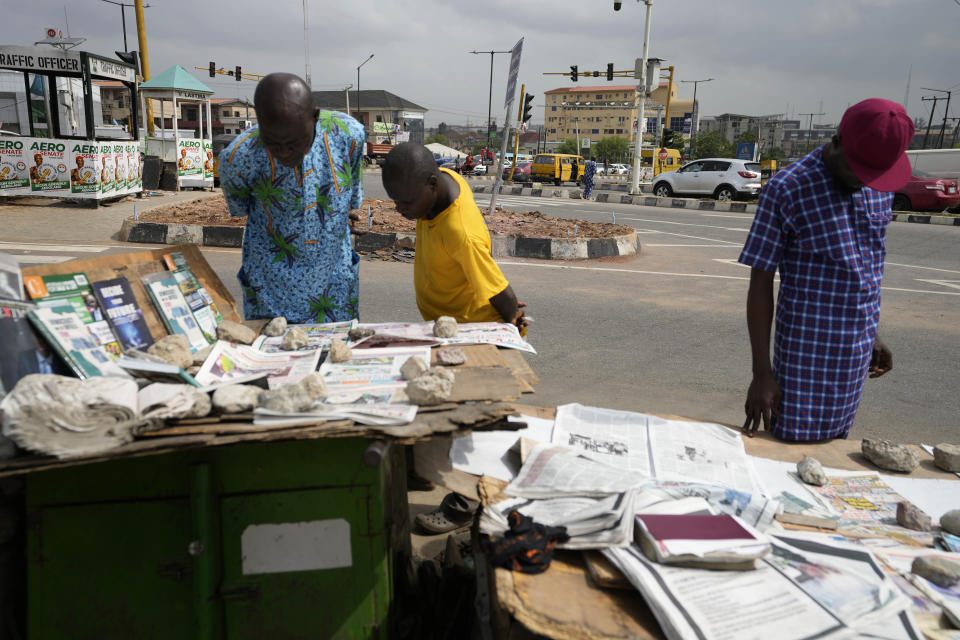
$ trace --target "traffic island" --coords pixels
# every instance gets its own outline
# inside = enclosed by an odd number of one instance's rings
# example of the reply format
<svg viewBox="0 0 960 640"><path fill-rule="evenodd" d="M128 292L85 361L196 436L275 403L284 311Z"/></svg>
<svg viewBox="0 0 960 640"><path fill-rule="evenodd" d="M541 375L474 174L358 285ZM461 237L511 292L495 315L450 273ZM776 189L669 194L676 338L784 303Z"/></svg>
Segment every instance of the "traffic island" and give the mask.
<svg viewBox="0 0 960 640"><path fill-rule="evenodd" d="M538 211L517 212L498 209L484 218L492 236L493 257L516 257L561 260L590 259L638 254L641 247L636 230L630 226L550 217ZM241 247L246 218L230 216L224 198L220 196L206 198L149 211L137 217L124 220L120 235L122 241L158 244L191 244L222 247ZM354 248L361 253L408 251L415 248L416 223L401 216L391 201L369 199L355 212L360 219L353 226Z"/></svg>

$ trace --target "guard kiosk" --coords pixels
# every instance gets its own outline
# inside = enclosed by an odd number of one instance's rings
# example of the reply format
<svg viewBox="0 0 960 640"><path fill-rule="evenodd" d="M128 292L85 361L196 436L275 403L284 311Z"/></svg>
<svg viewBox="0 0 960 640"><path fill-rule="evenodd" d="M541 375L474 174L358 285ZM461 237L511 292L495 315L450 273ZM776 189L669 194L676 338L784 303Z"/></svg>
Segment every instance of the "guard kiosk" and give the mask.
<svg viewBox="0 0 960 640"><path fill-rule="evenodd" d="M0 68L22 73L25 93L24 109L17 109L21 135L0 137L0 196L36 196L99 201L142 191L142 158L138 134L139 124L138 92L135 66L87 52L54 48L0 45ZM118 128L114 137L96 135L103 116L93 90L93 79L118 80L129 90L131 109L129 133Z"/></svg>
<svg viewBox="0 0 960 640"><path fill-rule="evenodd" d="M159 102L159 129L155 129L146 142L148 155L159 155L164 164L164 173L176 172L176 190L186 187L212 188L214 184L214 164L210 97L214 92L182 67L176 65L140 85L140 95L144 101L151 99ZM188 126L196 126L192 131L180 127L181 122ZM156 117L158 111L155 105L153 112Z"/></svg>

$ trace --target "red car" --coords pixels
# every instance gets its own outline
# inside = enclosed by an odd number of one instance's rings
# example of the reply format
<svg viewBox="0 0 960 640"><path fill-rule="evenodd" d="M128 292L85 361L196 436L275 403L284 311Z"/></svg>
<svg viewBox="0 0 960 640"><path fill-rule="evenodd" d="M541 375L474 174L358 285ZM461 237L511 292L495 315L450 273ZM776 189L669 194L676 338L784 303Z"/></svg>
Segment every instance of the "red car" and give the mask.
<svg viewBox="0 0 960 640"><path fill-rule="evenodd" d="M941 211L960 206L960 191L958 191L958 180L938 178L916 170L907 185L895 194L892 207L894 211Z"/></svg>
<svg viewBox="0 0 960 640"><path fill-rule="evenodd" d="M513 174L513 182L529 182L531 178L530 174L532 162L528 161L518 163ZM503 174L503 179L510 179L511 168L505 168Z"/></svg>

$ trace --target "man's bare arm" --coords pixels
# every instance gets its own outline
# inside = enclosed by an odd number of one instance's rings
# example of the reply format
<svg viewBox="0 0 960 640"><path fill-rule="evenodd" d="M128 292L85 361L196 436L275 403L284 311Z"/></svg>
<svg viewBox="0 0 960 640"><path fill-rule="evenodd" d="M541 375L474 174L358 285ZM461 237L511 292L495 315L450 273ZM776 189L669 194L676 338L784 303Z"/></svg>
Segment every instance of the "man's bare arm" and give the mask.
<svg viewBox="0 0 960 640"><path fill-rule="evenodd" d="M497 310L504 322L516 325L521 328L527 326L524 309L527 304L519 302L509 283L504 290L489 299L493 307Z"/></svg>
<svg viewBox="0 0 960 640"><path fill-rule="evenodd" d="M745 404L746 420L742 428L751 435L760 428L761 418L765 429L769 429L771 413L779 413L782 393L773 376L769 351L771 328L774 314L773 283L775 273L752 268L747 301L747 325L751 345L753 378L749 388Z"/></svg>

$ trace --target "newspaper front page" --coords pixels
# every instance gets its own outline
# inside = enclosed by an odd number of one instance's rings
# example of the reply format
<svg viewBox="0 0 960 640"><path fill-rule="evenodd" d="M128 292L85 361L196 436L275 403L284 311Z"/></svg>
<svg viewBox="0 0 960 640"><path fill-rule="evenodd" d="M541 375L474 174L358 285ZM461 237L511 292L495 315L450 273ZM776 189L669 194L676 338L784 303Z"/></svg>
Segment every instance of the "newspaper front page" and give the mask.
<svg viewBox="0 0 960 640"><path fill-rule="evenodd" d="M247 381L267 375L270 388L274 388L295 383L316 370L321 351L265 353L249 346L218 341L195 377L200 384L207 386Z"/></svg>

